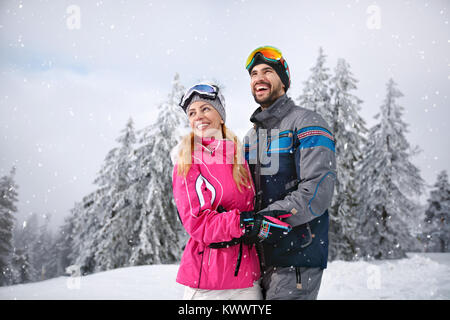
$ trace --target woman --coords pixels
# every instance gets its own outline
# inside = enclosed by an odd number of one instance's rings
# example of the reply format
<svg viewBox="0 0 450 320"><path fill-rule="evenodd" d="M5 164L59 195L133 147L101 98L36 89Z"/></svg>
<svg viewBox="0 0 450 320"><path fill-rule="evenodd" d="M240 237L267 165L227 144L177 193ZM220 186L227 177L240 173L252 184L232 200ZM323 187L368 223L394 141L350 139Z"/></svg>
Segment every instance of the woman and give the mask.
<svg viewBox="0 0 450 320"><path fill-rule="evenodd" d="M190 88L183 97L180 105L187 114L192 132L181 140L173 176L173 193L182 224L190 236L183 254L176 281L186 286L184 299L241 299L250 300L263 299L259 285L260 273L260 266L254 242L261 241L290 230L290 226L275 218L281 212L269 213L264 215L252 213L255 192L248 166L242 155L242 147L236 136L225 125L226 116L224 100L217 86L206 84L197 84Z"/></svg>

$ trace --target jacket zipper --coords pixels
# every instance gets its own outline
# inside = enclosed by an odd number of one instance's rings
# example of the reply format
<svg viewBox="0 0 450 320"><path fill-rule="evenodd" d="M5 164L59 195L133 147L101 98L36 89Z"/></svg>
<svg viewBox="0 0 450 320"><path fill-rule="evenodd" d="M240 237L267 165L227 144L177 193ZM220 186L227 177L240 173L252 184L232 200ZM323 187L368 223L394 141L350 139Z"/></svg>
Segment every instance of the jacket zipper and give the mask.
<svg viewBox="0 0 450 320"><path fill-rule="evenodd" d="M197 288L200 288L201 275L202 273L203 261L204 251L206 249L203 249L203 251L198 254L201 254L202 256L199 275L198 281L198 285Z"/></svg>
<svg viewBox="0 0 450 320"><path fill-rule="evenodd" d="M257 142L256 149L256 163L254 171L255 171L255 186L256 192L254 209L256 213L257 212L261 210L261 190L260 185L261 187L260 180L260 171L261 173L260 166L261 166L260 161L259 155L260 151L259 130L259 126L256 126L256 133L257 139L256 144Z"/></svg>
<svg viewBox="0 0 450 320"><path fill-rule="evenodd" d="M211 248L209 248L208 263L208 267L210 265L210 261L211 253L212 252Z"/></svg>
<svg viewBox="0 0 450 320"><path fill-rule="evenodd" d="M254 211L257 212L261 210L262 199L261 197L262 195L260 175L261 171L260 154L260 148L261 148L260 144L259 129L260 129L258 125L255 125L256 137L256 155L255 176L255 190L256 192L254 200ZM263 274L265 269L265 259L263 253L263 248L261 243L256 243L255 246L256 251L259 258L260 270L261 274Z"/></svg>

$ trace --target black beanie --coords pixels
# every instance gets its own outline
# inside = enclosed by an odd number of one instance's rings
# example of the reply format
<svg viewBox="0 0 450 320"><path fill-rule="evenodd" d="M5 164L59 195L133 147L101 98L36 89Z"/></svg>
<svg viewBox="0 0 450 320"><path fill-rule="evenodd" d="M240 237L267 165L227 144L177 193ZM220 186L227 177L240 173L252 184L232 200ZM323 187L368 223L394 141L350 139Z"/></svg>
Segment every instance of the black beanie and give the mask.
<svg viewBox="0 0 450 320"><path fill-rule="evenodd" d="M266 64L272 67L276 72L280 78L282 82L285 87L285 91L286 93L289 88L290 84L290 80L289 76L287 72L288 69L287 64L285 60L283 60L286 66L283 66L282 62L280 61L275 62L269 61L268 61L263 58L261 53L256 53L255 56L254 61L251 67L251 68L248 69L250 74L254 66L258 65L259 64Z"/></svg>

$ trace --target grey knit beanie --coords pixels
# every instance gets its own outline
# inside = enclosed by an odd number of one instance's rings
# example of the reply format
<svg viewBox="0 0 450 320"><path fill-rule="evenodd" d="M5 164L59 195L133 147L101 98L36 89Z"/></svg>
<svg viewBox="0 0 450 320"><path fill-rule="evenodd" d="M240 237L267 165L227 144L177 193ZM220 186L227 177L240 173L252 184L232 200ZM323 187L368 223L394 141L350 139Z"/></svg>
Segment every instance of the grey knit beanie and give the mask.
<svg viewBox="0 0 450 320"><path fill-rule="evenodd" d="M194 93L194 95L185 110L186 114L191 104L197 101L203 101L213 106L214 108L219 114L224 122L225 124L226 120L225 101L223 95L222 95L219 90L218 95L215 99L210 99L201 97L196 93ZM219 97L220 94L220 99Z"/></svg>

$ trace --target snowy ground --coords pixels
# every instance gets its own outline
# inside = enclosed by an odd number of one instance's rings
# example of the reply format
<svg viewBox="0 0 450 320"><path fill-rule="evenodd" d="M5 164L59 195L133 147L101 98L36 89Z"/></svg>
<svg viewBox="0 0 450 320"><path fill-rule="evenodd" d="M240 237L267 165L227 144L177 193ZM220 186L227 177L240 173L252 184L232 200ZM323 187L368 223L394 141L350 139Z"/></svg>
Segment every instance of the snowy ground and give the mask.
<svg viewBox="0 0 450 320"><path fill-rule="evenodd" d="M450 253L438 254L411 253L407 259L384 261L377 261L372 263L335 261L330 263L324 273L319 299L450 299ZM124 268L90 275L79 278L61 277L40 282L0 288L0 299L4 300L9 299L60 299L64 300L73 299L165 299L170 300L182 298L184 287L175 282L178 265L155 265Z"/></svg>

